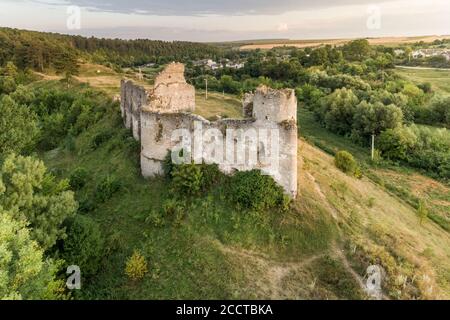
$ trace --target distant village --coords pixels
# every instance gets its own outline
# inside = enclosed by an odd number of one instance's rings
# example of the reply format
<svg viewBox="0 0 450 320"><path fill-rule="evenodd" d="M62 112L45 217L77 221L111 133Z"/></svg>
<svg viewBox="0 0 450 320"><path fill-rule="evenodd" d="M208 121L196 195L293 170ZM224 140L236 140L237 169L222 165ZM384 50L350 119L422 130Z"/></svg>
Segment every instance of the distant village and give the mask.
<svg viewBox="0 0 450 320"><path fill-rule="evenodd" d="M450 49L442 49L430 48L428 49L419 49L412 52L411 54L411 58L416 59L434 57L440 56L444 57L447 61L450 61ZM397 55L397 56L402 55L406 52L402 49L398 49L393 52Z"/></svg>
<svg viewBox="0 0 450 320"><path fill-rule="evenodd" d="M235 62L228 59L224 59L219 62L214 61L211 59L203 59L205 60L200 60L193 62L194 66L202 66L210 69L213 70L221 69L225 67L227 68L236 69L240 69L244 68L245 64L246 63L240 62Z"/></svg>
<svg viewBox="0 0 450 320"><path fill-rule="evenodd" d="M450 50L448 49L421 49L417 50L412 53L412 57L416 59L417 58L425 58L437 56L441 56L445 57L447 61L450 61Z"/></svg>

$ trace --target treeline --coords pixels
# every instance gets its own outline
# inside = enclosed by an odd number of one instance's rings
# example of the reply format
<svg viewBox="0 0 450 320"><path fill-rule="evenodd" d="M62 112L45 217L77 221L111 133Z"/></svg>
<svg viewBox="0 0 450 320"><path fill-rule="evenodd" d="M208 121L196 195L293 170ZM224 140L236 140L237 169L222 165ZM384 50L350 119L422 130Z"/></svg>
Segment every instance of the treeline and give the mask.
<svg viewBox="0 0 450 320"><path fill-rule="evenodd" d="M217 56L220 52L217 48L209 45L197 43L178 41L171 42L142 39L132 40L110 39L87 38L79 36L74 36L69 38L75 48L92 55L94 61L101 63L105 63L109 62L121 66L133 66L142 65L150 62L162 64L174 61L188 62L188 61Z"/></svg>
<svg viewBox="0 0 450 320"><path fill-rule="evenodd" d="M175 60L182 61L188 61L206 57L212 57L220 53L218 48L209 45L187 42L175 42L144 40L130 40L87 38L79 36L73 36L51 33L46 33L5 28L0 28L0 66L4 66L7 62L12 61L21 69L29 68L39 71L51 68L64 72L68 65L76 64L77 60L81 58L90 59L97 63L108 64L121 67L140 65L153 62L164 63Z"/></svg>

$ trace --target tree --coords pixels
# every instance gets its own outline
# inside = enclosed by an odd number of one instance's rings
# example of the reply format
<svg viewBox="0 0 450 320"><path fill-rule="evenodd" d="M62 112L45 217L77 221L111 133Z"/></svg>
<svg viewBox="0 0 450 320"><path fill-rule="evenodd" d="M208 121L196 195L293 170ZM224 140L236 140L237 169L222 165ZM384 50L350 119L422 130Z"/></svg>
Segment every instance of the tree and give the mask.
<svg viewBox="0 0 450 320"><path fill-rule="evenodd" d="M9 94L15 91L17 87L17 83L16 83L15 79L9 76L5 76L1 77L0 75L0 94Z"/></svg>
<svg viewBox="0 0 450 320"><path fill-rule="evenodd" d="M409 101L409 106L414 107L420 106L424 101L425 95L423 91L417 86L411 83L408 83L404 85L402 92L404 95L408 97Z"/></svg>
<svg viewBox="0 0 450 320"><path fill-rule="evenodd" d="M343 49L344 55L348 60L352 60L361 61L366 58L370 55L372 50L369 43L366 39L358 39L360 40L356 40L352 41L344 46Z"/></svg>
<svg viewBox="0 0 450 320"><path fill-rule="evenodd" d="M411 56L413 51L411 47L407 46L409 47L407 47L404 49L405 53L405 56L408 58L408 62L412 61L411 60Z"/></svg>
<svg viewBox="0 0 450 320"><path fill-rule="evenodd" d="M55 275L57 268L57 263L44 257L43 251L36 241L32 240L26 221L20 221L13 219L14 213L6 211L0 207L0 300L35 299L64 299L68 297L64 293L62 281L56 280Z"/></svg>
<svg viewBox="0 0 450 320"><path fill-rule="evenodd" d="M431 117L434 123L444 124L450 127L450 97L436 97L431 103L430 109L431 111Z"/></svg>
<svg viewBox="0 0 450 320"><path fill-rule="evenodd" d="M328 55L328 50L327 52L326 48L323 47L321 48L316 49L311 53L310 58L310 65L323 65L329 62Z"/></svg>
<svg viewBox="0 0 450 320"><path fill-rule="evenodd" d="M0 207L13 212L13 218L19 221L27 221L32 230L31 234L31 238L37 241L42 249L46 250L52 247L58 239L62 239L66 237L65 228L61 225L67 218L71 217L76 213L77 207L73 192L68 190L69 184L67 180L56 181L55 177L46 172L46 168L43 162L30 157L17 156L11 153L4 161L0 169L0 184L3 190L0 194Z"/></svg>
<svg viewBox="0 0 450 320"><path fill-rule="evenodd" d="M383 131L396 128L402 124L403 116L401 109L392 104L386 106L380 102L377 102L373 104L363 101L355 109L352 135L360 135L366 137L372 134L378 135Z"/></svg>
<svg viewBox="0 0 450 320"><path fill-rule="evenodd" d="M418 142L418 138L414 132L410 128L406 127L398 127L394 129L388 129L380 134L378 141L378 148L382 153L383 157L395 160L407 160L408 153Z"/></svg>
<svg viewBox="0 0 450 320"><path fill-rule="evenodd" d="M104 240L99 227L91 218L84 216L78 214L69 225L67 233L67 238L64 240L62 250L62 258L66 261L67 265L78 265L82 271L84 275L94 275L99 270L101 261L104 255Z"/></svg>
<svg viewBox="0 0 450 320"><path fill-rule="evenodd" d="M231 76L225 75L223 76L222 76L220 80L220 84L223 90L228 93L238 93L239 91L239 83L233 80Z"/></svg>
<svg viewBox="0 0 450 320"><path fill-rule="evenodd" d="M10 96L3 96L0 101L0 154L7 154L13 152L22 152L31 147L35 144L39 133L37 118L35 114L27 107L23 105L18 105Z"/></svg>
<svg viewBox="0 0 450 320"><path fill-rule="evenodd" d="M64 79L67 83L68 87L73 76L78 75L79 73L79 69L78 58L74 52L68 51L63 51L57 56L57 60L54 62L54 66L58 74L64 74Z"/></svg>
<svg viewBox="0 0 450 320"><path fill-rule="evenodd" d="M14 79L16 79L18 75L18 69L14 63L10 61L8 61L4 69L3 73L5 76L9 76L13 78Z"/></svg>
<svg viewBox="0 0 450 320"><path fill-rule="evenodd" d="M340 134L346 134L350 133L352 127L354 115L356 107L359 103L359 98L355 95L351 89L341 88L343 89L338 89L328 96L322 99L320 110L321 116L327 129Z"/></svg>

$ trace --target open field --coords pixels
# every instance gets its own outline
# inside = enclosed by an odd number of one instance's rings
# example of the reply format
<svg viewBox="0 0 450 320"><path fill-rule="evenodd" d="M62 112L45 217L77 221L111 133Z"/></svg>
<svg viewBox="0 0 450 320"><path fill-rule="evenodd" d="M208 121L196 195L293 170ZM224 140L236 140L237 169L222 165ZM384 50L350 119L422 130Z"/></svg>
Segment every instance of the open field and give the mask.
<svg viewBox="0 0 450 320"><path fill-rule="evenodd" d="M326 45L330 45L337 46L342 45L355 39L324 39L320 40L270 40L264 41L264 40L249 42L241 45L240 50L271 49L277 47L282 47L287 46L300 48L315 47ZM436 40L446 39L450 38L450 36L421 36L417 37L391 37L367 38L367 39L371 45L399 45L413 43L422 41L426 43L430 43Z"/></svg>
<svg viewBox="0 0 450 320"><path fill-rule="evenodd" d="M428 82L432 85L433 89L443 94L450 94L450 69L446 70L428 69L422 69L418 68L414 69L406 68L396 68L396 72L400 75L406 79L418 84Z"/></svg>
<svg viewBox="0 0 450 320"><path fill-rule="evenodd" d="M136 75L128 74L120 74L105 66L97 64L87 63L80 64L79 74L73 78L79 82L84 83L101 90L107 93L109 96L114 97L120 94L120 81L125 78L130 78L136 83L147 88L151 88L150 83L146 81L137 79ZM41 73L35 72L40 77L42 81L57 80L61 80L63 76L52 73Z"/></svg>
<svg viewBox="0 0 450 320"><path fill-rule="evenodd" d="M196 108L195 113L209 120L218 120L217 116L224 118L233 118L238 119L243 117L242 102L236 97L232 95L226 94L222 94L215 92L209 92L207 101L205 98L205 92L202 90L196 90Z"/></svg>
<svg viewBox="0 0 450 320"><path fill-rule="evenodd" d="M115 72L109 68L101 65L84 63L80 67L80 74L74 78L79 82L86 84L94 88L104 91L111 97L117 97L120 93L120 85L121 79L125 78L130 79L147 89L152 89L151 80L139 80L129 73L125 74L120 74ZM209 92L207 101L205 98L205 94L203 90L196 90L196 108L195 113L209 120L217 120L218 117L225 118L242 118L242 101L233 95L214 92ZM62 79L63 76L52 74L35 73L41 78L41 82L56 81ZM157 69L151 69L152 75L156 75ZM148 70L142 70L149 76Z"/></svg>

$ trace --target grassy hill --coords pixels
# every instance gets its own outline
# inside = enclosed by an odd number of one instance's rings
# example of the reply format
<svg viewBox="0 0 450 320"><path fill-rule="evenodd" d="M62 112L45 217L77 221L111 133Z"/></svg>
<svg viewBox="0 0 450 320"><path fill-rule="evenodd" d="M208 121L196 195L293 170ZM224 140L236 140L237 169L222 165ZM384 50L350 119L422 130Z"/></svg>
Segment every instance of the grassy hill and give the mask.
<svg viewBox="0 0 450 320"><path fill-rule="evenodd" d="M408 80L412 81L419 84L420 83L429 82L434 90L443 94L448 95L450 94L450 70L425 69L415 68L417 69L407 68L397 68L396 71L397 73Z"/></svg>
<svg viewBox="0 0 450 320"><path fill-rule="evenodd" d="M106 238L107 254L103 260L101 272L85 282L75 297L83 299L239 299L365 299L363 287L366 268L373 264L381 264L388 274L383 286L385 298L450 298L450 239L448 226L450 202L450 187L410 169L391 164L372 164L369 159L369 151L351 143L343 137L332 134L317 125L308 111L299 108L300 140L298 154L299 160L299 196L287 212L273 210L257 214L239 210L227 201L225 182L203 195L184 201L181 218L176 221L165 215L158 224L153 218L155 212L163 212L174 196L166 178L143 179L139 167L139 146L123 126L117 102L103 119L78 136L71 147L61 147L41 155L51 170L61 177L68 177L78 168L86 168L89 178L86 185L76 192L81 214L88 215L98 222ZM237 98L214 93L205 102L198 93L199 113L209 118L219 115L238 115L239 105ZM363 177L359 179L344 174L335 167L332 155L342 149L351 151L362 165ZM124 274L125 263L135 250L139 250L149 262L149 272L142 281L132 281ZM120 186L110 199L93 201L98 185L107 178L117 180ZM430 210L430 218L421 223L417 213L418 198L426 199ZM97 72L90 72L90 85L104 90ZM61 86L56 80L45 80L32 85ZM104 72L106 77L119 80L121 75ZM106 134L100 143L93 143L99 135ZM79 76L80 80L88 76L86 71ZM110 89L119 87L113 80Z"/></svg>

